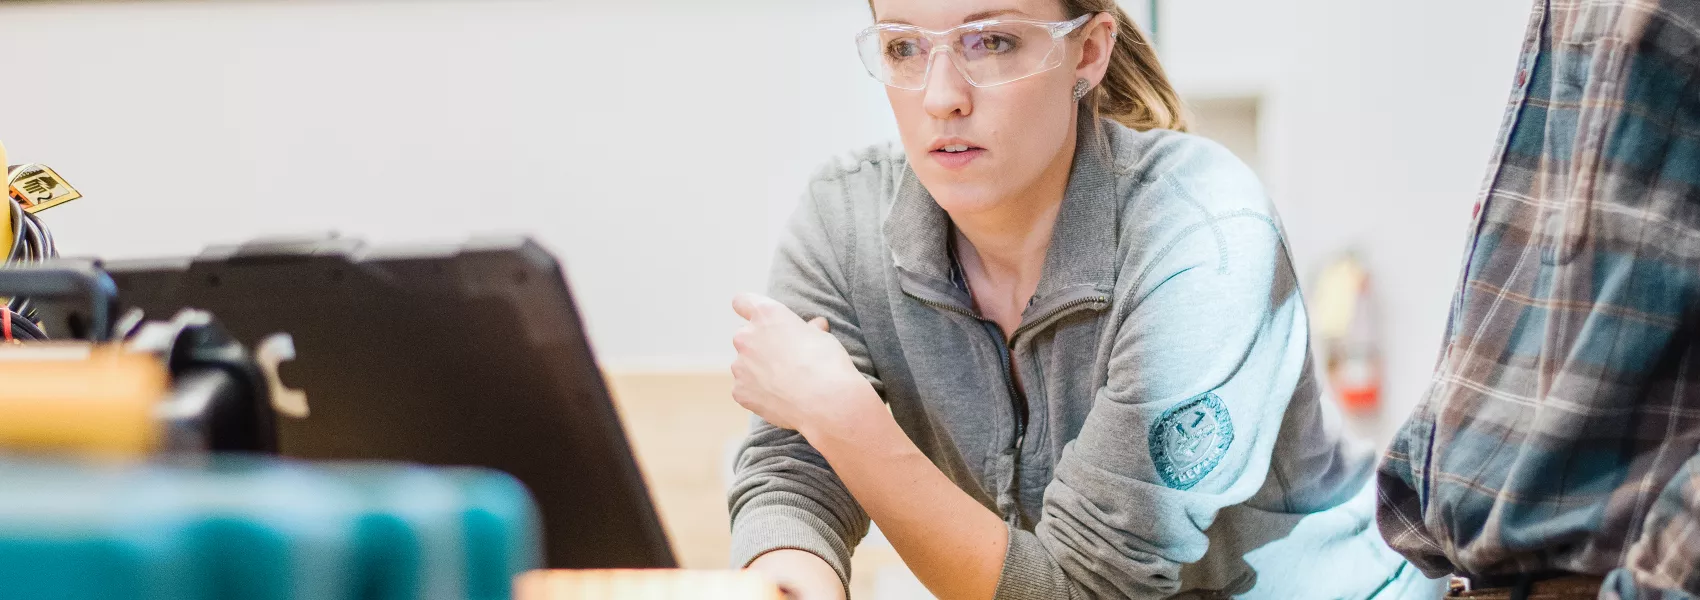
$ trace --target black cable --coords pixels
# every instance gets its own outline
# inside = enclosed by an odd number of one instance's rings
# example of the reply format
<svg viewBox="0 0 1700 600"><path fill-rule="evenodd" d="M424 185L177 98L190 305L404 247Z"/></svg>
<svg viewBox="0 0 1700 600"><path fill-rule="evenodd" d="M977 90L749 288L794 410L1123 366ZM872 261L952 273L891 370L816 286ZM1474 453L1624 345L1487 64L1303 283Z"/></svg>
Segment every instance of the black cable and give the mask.
<svg viewBox="0 0 1700 600"><path fill-rule="evenodd" d="M7 194L5 199L11 218L12 238L7 255L0 267L24 266L59 257L52 234L38 216L25 210L19 202ZM47 339L37 323L38 311L29 298L14 297L9 299L4 308L11 311L18 318L14 319L14 329L27 327L40 340Z"/></svg>
<svg viewBox="0 0 1700 600"><path fill-rule="evenodd" d="M12 227L13 234L13 242L10 250L4 262L4 266L11 266L15 263L22 262L19 255L27 253L25 229L21 225L24 212L19 204L8 195L7 202L11 218L10 222L19 225ZM28 310L28 300L24 298L11 297L5 307L16 315L21 316Z"/></svg>
<svg viewBox="0 0 1700 600"><path fill-rule="evenodd" d="M12 226L13 241L4 264L9 265L17 261L19 256L25 251L25 235L24 228L17 226ZM16 224L21 223L23 211L21 206L8 195L7 200L11 214L10 222Z"/></svg>
<svg viewBox="0 0 1700 600"><path fill-rule="evenodd" d="M27 211L23 213L26 230L25 236L26 240L26 247L30 253L30 257L37 261L53 258L57 253L53 246L52 237L38 216Z"/></svg>
<svg viewBox="0 0 1700 600"><path fill-rule="evenodd" d="M37 262L59 256L52 234L38 216L25 210L18 201L8 195L6 198L11 216L13 238L4 264L11 264L21 262Z"/></svg>
<svg viewBox="0 0 1700 600"><path fill-rule="evenodd" d="M36 214L30 213L29 218L40 235L43 246L47 252L46 259L53 259L59 258L59 254L57 250L55 241L52 232L45 225Z"/></svg>
<svg viewBox="0 0 1700 600"><path fill-rule="evenodd" d="M45 341L49 339L45 332L33 321L14 311L11 320L13 338L25 341Z"/></svg>

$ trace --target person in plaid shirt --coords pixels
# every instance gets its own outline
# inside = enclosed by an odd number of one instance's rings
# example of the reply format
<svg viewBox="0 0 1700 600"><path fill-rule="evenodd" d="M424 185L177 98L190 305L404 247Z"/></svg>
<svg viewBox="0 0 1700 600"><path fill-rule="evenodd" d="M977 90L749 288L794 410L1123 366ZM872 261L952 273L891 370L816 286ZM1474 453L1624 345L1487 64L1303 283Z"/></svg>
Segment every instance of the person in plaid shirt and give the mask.
<svg viewBox="0 0 1700 600"><path fill-rule="evenodd" d="M1454 298L1447 343L1430 389L1387 452L1379 474L1379 524L1386 541L1431 576L1453 573L1489 590L1459 595L1494 597L1700 598L1700 334L1700 63L1700 2L1671 0L1536 1L1513 94L1477 213L1461 287Z"/></svg>

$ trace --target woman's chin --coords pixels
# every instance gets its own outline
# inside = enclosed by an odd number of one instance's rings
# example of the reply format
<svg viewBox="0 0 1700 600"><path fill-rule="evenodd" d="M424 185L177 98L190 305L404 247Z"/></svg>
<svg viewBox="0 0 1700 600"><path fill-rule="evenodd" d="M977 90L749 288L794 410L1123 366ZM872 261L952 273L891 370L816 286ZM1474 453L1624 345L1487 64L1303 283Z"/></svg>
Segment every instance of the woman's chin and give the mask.
<svg viewBox="0 0 1700 600"><path fill-rule="evenodd" d="M995 165L974 165L964 170L952 170L924 167L917 164L916 173L922 184L939 205L948 212L959 215L976 213L993 209L1010 199L1006 178L997 176Z"/></svg>
<svg viewBox="0 0 1700 600"><path fill-rule="evenodd" d="M946 186L942 189L936 190L929 186L929 191L937 204L947 212L953 215L968 215L993 211L1007 199L1005 195L995 193L984 186L962 185L960 186Z"/></svg>

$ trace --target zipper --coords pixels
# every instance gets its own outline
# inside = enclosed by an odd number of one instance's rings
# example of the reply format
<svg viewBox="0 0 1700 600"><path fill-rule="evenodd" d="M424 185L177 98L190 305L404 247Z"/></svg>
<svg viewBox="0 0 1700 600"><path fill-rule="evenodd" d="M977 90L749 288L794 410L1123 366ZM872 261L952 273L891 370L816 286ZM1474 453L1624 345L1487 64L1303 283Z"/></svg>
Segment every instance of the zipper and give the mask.
<svg viewBox="0 0 1700 600"><path fill-rule="evenodd" d="M992 337L995 345L999 348L1000 359L1000 371L1004 378L1006 391L1009 395L1016 422L1014 447L1018 463L1023 448L1028 422L1028 402L1025 394L1015 386L1012 372L1012 357L1014 342L1025 332L1046 323L1056 316L1080 306L1091 304L1108 304L1110 299L1104 294L1079 299L1062 304L1036 319L1031 320L1018 327L1013 334L1006 340L997 324L973 312L951 305L921 298L912 294L906 294L925 305L966 316L980 322Z"/></svg>
<svg viewBox="0 0 1700 600"><path fill-rule="evenodd" d="M1006 340L998 324L975 313L958 307L925 299L905 292L909 296L927 306L963 315L980 322L999 350L1000 369L1010 401L1015 423L1011 478L1005 493L1010 495L1015 505L1009 516L1012 524L1018 523L1020 518L1020 467L1029 421L1029 404L1026 394L1015 385L1012 359L1015 341L1026 331L1047 323L1054 318L1077 307L1090 304L1109 304L1110 297L1103 295L1092 296L1064 303L1033 320L1024 322Z"/></svg>
<svg viewBox="0 0 1700 600"><path fill-rule="evenodd" d="M1018 327L1010 338L1012 342L1028 330L1047 323L1051 319L1076 307L1089 304L1107 304L1111 301L1108 295L1096 295L1071 301L1058 306L1040 317L1026 322Z"/></svg>
<svg viewBox="0 0 1700 600"><path fill-rule="evenodd" d="M980 322L992 338L995 346L999 349L1000 363L1000 372L1003 376L1006 391L1009 395L1016 424L1014 445L1017 464L1023 444L1028 423L1027 404L1025 396L1016 388L1011 370L1011 355L1015 336L1005 340L1000 329L995 322L983 318L979 315L955 306L929 300L910 294L910 297L928 306L966 316ZM1018 328L1018 333L1025 328Z"/></svg>
<svg viewBox="0 0 1700 600"><path fill-rule="evenodd" d="M1004 338L1000 327L994 322L981 319L982 324L999 348L1001 370L1015 416L1016 424L1014 446L1017 464L1023 444L1028 423L1028 403L1025 394L1015 385L1012 368L1014 337Z"/></svg>
<svg viewBox="0 0 1700 600"><path fill-rule="evenodd" d="M1029 419L1029 403L1026 394L1015 387L1011 371L1013 367L1012 357L1015 342L1027 331L1047 324L1053 319L1078 307L1091 304L1108 304L1109 296L1099 295L1067 302L1030 321L1019 326L1002 346L1002 363L1006 384L1011 394L1017 417L1016 436L1014 440L1010 489L1006 491L1012 496L1016 509L1012 511L1011 523L1019 525L1021 516L1020 508L1021 465ZM1033 373L1042 380L1042 375L1039 371L1035 358ZM990 324L1001 341L1001 330Z"/></svg>

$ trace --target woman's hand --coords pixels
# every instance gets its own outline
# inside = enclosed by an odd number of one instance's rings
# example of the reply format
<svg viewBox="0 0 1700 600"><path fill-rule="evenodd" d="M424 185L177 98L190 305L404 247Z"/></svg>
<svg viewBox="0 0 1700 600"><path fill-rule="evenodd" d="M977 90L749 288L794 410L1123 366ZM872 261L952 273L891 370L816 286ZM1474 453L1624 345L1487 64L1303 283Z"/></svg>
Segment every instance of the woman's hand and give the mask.
<svg viewBox="0 0 1700 600"><path fill-rule="evenodd" d="M791 600L843 600L845 596L844 588L835 570L818 556L802 550L780 549L763 554L750 564L749 569L761 573L774 581Z"/></svg>
<svg viewBox="0 0 1700 600"><path fill-rule="evenodd" d="M772 299L754 294L741 294L734 301L734 310L749 322L732 339L738 355L731 368L734 378L733 397L739 404L777 427L799 431L849 422L856 411L878 406L879 400L872 387L853 363L841 343L827 331L827 322L823 319L805 322L788 308Z"/></svg>

